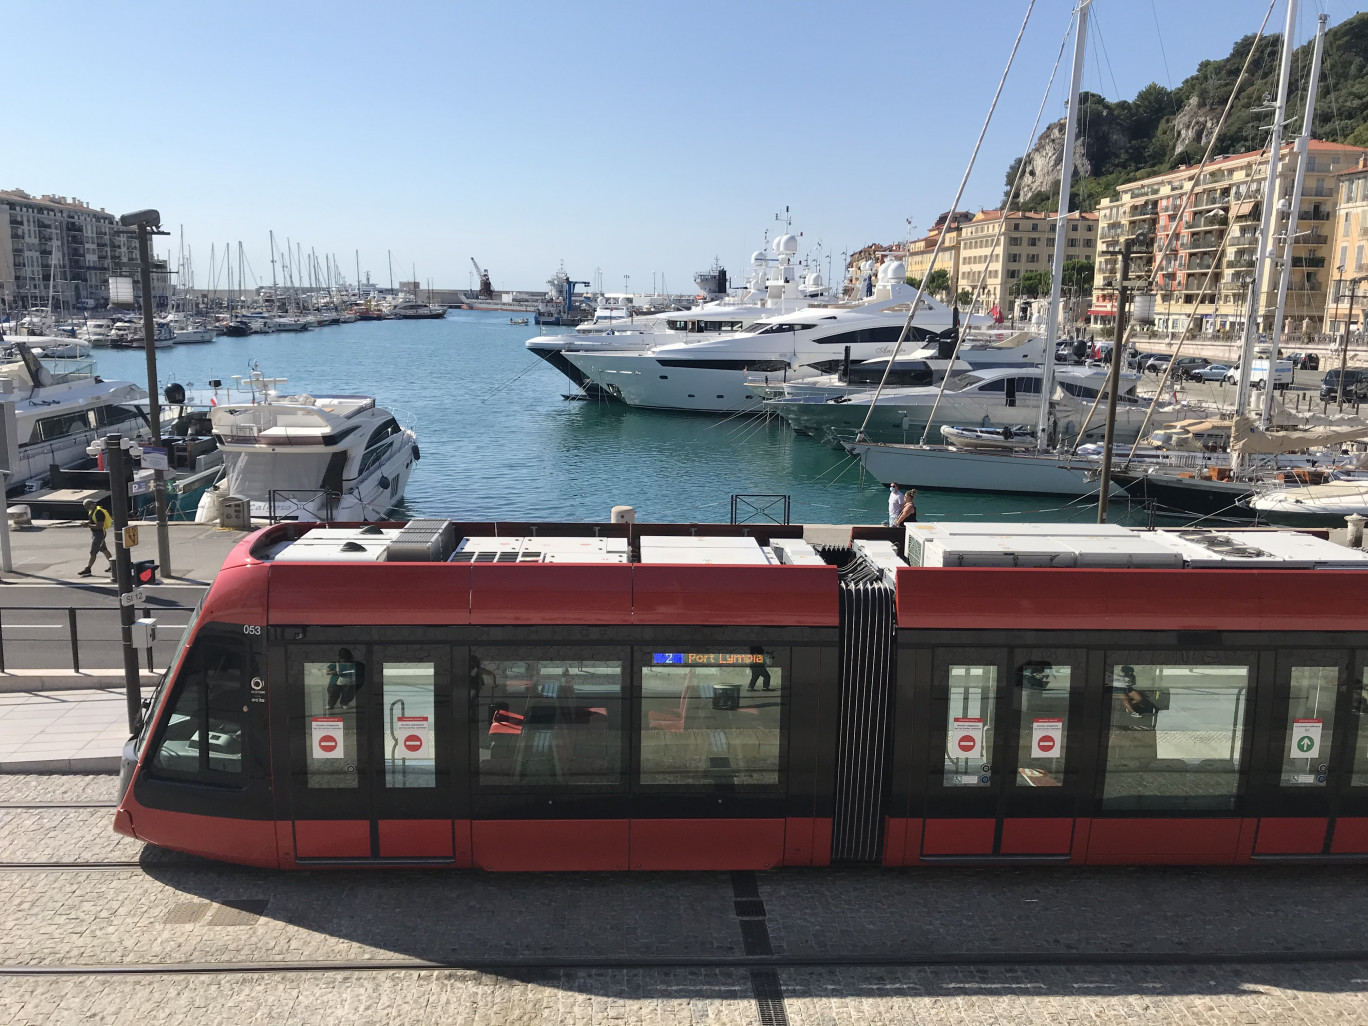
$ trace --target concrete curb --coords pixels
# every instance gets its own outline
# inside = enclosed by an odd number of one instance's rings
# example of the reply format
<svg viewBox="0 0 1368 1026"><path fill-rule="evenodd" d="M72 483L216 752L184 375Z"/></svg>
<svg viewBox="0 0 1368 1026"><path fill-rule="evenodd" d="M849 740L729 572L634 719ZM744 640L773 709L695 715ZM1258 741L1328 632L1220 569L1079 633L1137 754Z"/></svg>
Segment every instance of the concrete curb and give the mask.
<svg viewBox="0 0 1368 1026"><path fill-rule="evenodd" d="M75 673L69 670L17 669L0 674L0 693L122 689L125 685L124 671L120 668L100 668ZM145 688L155 686L162 673L140 670L139 678L140 686Z"/></svg>

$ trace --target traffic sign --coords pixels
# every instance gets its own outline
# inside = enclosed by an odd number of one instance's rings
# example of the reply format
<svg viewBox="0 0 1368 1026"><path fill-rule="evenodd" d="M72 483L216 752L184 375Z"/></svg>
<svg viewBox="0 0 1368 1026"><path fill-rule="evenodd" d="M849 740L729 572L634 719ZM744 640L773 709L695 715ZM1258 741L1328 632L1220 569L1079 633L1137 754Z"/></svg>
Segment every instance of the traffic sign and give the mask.
<svg viewBox="0 0 1368 1026"><path fill-rule="evenodd" d="M168 451L166 447L143 445L142 449L141 466L145 469L156 469L165 470L169 469L168 456Z"/></svg>
<svg viewBox="0 0 1368 1026"><path fill-rule="evenodd" d="M1064 722L1062 718L1034 718L1032 722L1032 758L1058 758L1062 753L1062 741Z"/></svg>
<svg viewBox="0 0 1368 1026"><path fill-rule="evenodd" d="M398 716L396 720L396 733L401 742L403 750L402 756L409 759L430 762L433 758L429 730L429 716Z"/></svg>
<svg viewBox="0 0 1368 1026"><path fill-rule="evenodd" d="M131 548L137 546L139 542L139 531L137 526L126 526L122 531L121 545L125 548Z"/></svg>
<svg viewBox="0 0 1368 1026"><path fill-rule="evenodd" d="M312 754L315 759L344 759L343 729L344 723L343 717L313 717L311 723L312 745Z"/></svg>
<svg viewBox="0 0 1368 1026"><path fill-rule="evenodd" d="M1323 723L1322 719L1294 719L1289 733L1290 737L1289 756L1293 758L1318 758L1320 751L1320 746Z"/></svg>
<svg viewBox="0 0 1368 1026"><path fill-rule="evenodd" d="M952 758L976 759L982 757L983 718L955 717L952 722L951 736L952 740Z"/></svg>

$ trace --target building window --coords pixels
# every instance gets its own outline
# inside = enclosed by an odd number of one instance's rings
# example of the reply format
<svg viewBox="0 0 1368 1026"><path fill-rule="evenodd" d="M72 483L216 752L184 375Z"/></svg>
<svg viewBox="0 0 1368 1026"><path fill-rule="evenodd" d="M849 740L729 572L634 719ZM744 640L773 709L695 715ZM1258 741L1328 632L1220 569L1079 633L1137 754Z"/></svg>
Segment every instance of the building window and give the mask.
<svg viewBox="0 0 1368 1026"><path fill-rule="evenodd" d="M1070 226L1071 232L1078 232L1078 224L1073 224Z"/></svg>
<svg viewBox="0 0 1368 1026"><path fill-rule="evenodd" d="M1019 271L1015 270L1009 270L1008 275L1008 279L1016 279L1019 275Z"/></svg>

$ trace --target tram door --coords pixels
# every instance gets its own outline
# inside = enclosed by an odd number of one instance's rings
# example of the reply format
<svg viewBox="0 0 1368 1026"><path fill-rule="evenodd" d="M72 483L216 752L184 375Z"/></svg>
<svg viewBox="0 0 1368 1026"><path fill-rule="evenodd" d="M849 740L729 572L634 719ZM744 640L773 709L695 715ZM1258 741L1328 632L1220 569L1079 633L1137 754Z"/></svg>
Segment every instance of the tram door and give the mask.
<svg viewBox="0 0 1368 1026"><path fill-rule="evenodd" d="M1346 652L1282 652L1276 657L1275 686L1261 711L1266 726L1263 779L1258 802L1260 817L1254 847L1254 857L1368 854L1368 716L1364 707L1368 694L1362 657L1355 665Z"/></svg>
<svg viewBox="0 0 1368 1026"><path fill-rule="evenodd" d="M928 769L922 848L922 857L1067 857L1070 851L1076 806L1084 783L1078 768L1090 762L1082 748L1085 658L1082 651L1057 649L968 650L940 649L934 659L929 718Z"/></svg>
<svg viewBox="0 0 1368 1026"><path fill-rule="evenodd" d="M454 741L450 652L446 647L420 644L328 645L293 646L287 658L289 677L290 791L296 858L349 859L453 860L452 773Z"/></svg>

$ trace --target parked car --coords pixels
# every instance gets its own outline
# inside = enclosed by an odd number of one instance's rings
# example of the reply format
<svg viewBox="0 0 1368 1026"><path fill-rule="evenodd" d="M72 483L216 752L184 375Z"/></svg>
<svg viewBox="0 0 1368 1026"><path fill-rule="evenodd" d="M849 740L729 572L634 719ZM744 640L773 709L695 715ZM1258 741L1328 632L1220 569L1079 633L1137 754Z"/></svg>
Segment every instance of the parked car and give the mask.
<svg viewBox="0 0 1368 1026"><path fill-rule="evenodd" d="M1173 366L1173 377L1180 379L1189 379L1196 380L1195 372L1209 365L1210 361L1206 357L1184 356L1177 359Z"/></svg>
<svg viewBox="0 0 1368 1026"><path fill-rule="evenodd" d="M1299 352L1294 352L1289 357L1295 370L1319 370L1319 354L1312 352L1303 353Z"/></svg>
<svg viewBox="0 0 1368 1026"><path fill-rule="evenodd" d="M1171 361L1172 357L1168 355L1157 355L1150 358L1144 365L1143 369L1144 371L1158 375L1165 371Z"/></svg>
<svg viewBox="0 0 1368 1026"><path fill-rule="evenodd" d="M1368 370L1353 367L1344 369L1344 401L1356 402L1368 398ZM1334 367L1326 373L1321 382L1320 396L1323 402L1338 402L1341 370Z"/></svg>
<svg viewBox="0 0 1368 1026"><path fill-rule="evenodd" d="M1232 369L1226 364L1209 364L1205 366L1197 368L1190 372L1190 378L1206 382L1224 382Z"/></svg>

